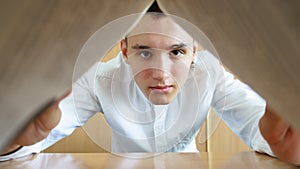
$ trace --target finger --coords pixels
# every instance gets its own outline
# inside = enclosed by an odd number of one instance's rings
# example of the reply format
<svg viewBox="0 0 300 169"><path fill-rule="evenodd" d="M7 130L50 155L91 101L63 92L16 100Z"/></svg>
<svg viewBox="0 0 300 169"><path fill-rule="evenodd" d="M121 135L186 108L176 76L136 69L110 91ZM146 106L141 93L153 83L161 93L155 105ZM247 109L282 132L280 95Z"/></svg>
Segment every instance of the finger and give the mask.
<svg viewBox="0 0 300 169"><path fill-rule="evenodd" d="M61 96L57 99L55 101L52 105L45 109L45 111L33 121L37 124L35 124L38 129L42 129L42 131L47 131L51 130L57 125L59 121L61 116L61 112L58 107L59 104L61 100L62 100L66 97L71 93L71 89L69 89Z"/></svg>
<svg viewBox="0 0 300 169"><path fill-rule="evenodd" d="M61 116L61 112L58 107L59 102L70 94L71 90L69 88L62 96L57 99L50 105L42 109L38 116L29 124L20 136L16 139L15 144L18 144L23 146L30 145L31 145L47 137L51 130L59 123Z"/></svg>

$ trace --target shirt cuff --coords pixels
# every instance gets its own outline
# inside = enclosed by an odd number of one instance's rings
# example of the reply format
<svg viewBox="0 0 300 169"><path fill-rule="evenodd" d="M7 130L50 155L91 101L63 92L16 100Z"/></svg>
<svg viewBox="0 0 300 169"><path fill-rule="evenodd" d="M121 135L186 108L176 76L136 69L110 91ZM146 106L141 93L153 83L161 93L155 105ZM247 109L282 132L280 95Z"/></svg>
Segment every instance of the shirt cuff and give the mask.
<svg viewBox="0 0 300 169"><path fill-rule="evenodd" d="M261 153L265 153L271 156L276 157L272 151L269 145L265 139L263 137L259 130L258 131L256 135L255 144L254 142L253 148L254 150Z"/></svg>
<svg viewBox="0 0 300 169"><path fill-rule="evenodd" d="M9 154L0 156L0 162L9 160L23 157L31 154L38 153L41 151L42 142L40 142L33 145L29 146L24 146L20 148L20 149L14 152L10 153Z"/></svg>

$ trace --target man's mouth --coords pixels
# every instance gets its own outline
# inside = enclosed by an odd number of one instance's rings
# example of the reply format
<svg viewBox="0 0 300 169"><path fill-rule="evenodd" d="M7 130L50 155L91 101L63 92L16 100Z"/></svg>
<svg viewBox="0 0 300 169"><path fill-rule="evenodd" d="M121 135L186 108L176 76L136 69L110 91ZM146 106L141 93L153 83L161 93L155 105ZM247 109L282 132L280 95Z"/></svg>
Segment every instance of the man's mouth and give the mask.
<svg viewBox="0 0 300 169"><path fill-rule="evenodd" d="M174 87L171 85L164 85L162 86L151 86L149 87L151 91L155 92L156 93L166 93L170 92L170 90Z"/></svg>

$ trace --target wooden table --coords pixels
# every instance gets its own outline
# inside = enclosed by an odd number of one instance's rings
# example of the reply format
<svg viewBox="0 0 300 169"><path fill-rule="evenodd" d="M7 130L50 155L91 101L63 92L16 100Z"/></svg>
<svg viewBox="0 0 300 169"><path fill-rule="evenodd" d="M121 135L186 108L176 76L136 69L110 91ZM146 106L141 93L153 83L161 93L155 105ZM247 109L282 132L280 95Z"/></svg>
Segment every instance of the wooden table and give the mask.
<svg viewBox="0 0 300 169"><path fill-rule="evenodd" d="M14 160L3 162L0 163L0 169L16 168L27 169L42 169L47 168L51 169L55 168L82 169L103 169L101 168L110 169L133 169L140 168L144 169L151 168L168 169L166 168L177 169L189 169L193 168L210 169L256 169L260 168L267 169L288 169L297 168L297 167L284 163L275 158L253 152L241 152L239 153L169 153L153 155L154 154L134 154L137 158L131 158L125 157L129 154L123 154L119 156L107 153L75 153L71 154L55 153L42 153ZM147 158L143 158L144 156L148 156Z"/></svg>

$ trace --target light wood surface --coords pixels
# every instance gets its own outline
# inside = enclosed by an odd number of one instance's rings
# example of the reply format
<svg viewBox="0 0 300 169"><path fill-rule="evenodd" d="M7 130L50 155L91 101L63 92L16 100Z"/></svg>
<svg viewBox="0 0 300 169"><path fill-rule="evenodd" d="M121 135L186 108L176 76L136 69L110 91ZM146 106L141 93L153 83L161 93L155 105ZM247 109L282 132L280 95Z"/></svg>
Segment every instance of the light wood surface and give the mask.
<svg viewBox="0 0 300 169"><path fill-rule="evenodd" d="M274 158L253 152L242 152L238 153L175 153L157 154L155 157L154 154L135 154L137 158L128 158L127 155L133 155L131 154L122 154L122 157L107 153L95 153L61 154L53 154L43 153L22 158L15 160L0 163L0 169L16 168L29 169L35 168L40 169L40 168L47 169L65 168L80 169L143 169L152 168L163 169L184 169L182 168L191 169L195 168L208 169L255 169L259 168L270 169L292 169L297 167L284 163ZM152 157L144 158L142 157L151 155Z"/></svg>

